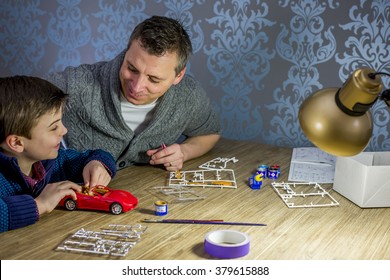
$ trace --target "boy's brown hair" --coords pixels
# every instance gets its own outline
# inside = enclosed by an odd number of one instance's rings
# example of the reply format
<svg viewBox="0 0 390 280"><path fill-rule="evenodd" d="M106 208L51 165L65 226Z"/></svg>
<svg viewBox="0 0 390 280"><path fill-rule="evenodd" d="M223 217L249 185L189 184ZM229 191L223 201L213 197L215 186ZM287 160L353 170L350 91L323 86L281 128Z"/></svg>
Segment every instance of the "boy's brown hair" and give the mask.
<svg viewBox="0 0 390 280"><path fill-rule="evenodd" d="M49 82L37 77L19 76L0 78L0 144L6 139L6 137L13 134L25 137L31 139L31 129L36 125L39 118L46 113L60 110L64 103L67 95L61 90Z"/></svg>

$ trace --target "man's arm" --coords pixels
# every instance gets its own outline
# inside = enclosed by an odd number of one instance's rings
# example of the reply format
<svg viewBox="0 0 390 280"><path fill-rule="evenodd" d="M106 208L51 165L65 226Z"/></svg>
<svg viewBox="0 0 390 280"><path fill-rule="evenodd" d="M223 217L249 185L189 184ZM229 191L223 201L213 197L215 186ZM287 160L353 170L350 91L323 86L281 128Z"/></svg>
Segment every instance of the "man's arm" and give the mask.
<svg viewBox="0 0 390 280"><path fill-rule="evenodd" d="M190 137L185 141L181 144L180 144L183 155L183 162L187 161L191 159L199 157L203 155L213 148L220 138L220 135L216 134L212 134L208 135L205 135Z"/></svg>

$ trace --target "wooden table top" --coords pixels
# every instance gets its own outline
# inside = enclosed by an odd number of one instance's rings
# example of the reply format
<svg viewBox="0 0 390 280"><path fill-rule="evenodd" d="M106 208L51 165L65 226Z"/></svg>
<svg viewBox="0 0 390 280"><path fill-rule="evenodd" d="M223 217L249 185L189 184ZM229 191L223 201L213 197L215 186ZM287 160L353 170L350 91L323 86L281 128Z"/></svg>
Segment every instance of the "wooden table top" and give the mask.
<svg viewBox="0 0 390 280"><path fill-rule="evenodd" d="M288 208L271 186L271 180L264 178L261 190L253 190L246 185L248 179L260 164L279 165L282 170L277 182L287 181L291 157L292 149L272 146L249 142L222 139L212 151L197 159L186 162L183 171L199 169L198 166L215 158L228 158L235 157L239 161L229 166L234 172L238 187L234 189L192 187L197 194L207 198L196 201L175 203L172 196L166 196L154 188L158 186L166 186L169 172L152 166L134 166L120 171L110 184L111 188L128 190L139 199L139 206L134 210L118 215L103 212L87 211L69 211L59 208L44 216L34 225L0 234L1 251L0 260L24 259L55 260L70 259L89 259L93 260L106 259L161 260L202 260L215 258L206 253L203 246L206 233L221 229L233 229L246 233L250 239L250 252L239 259L248 260L262 259L267 260L346 259L353 260L390 259L390 208L362 209L334 191L331 184L320 185L325 189L340 203L338 207ZM98 231L110 224L125 225L136 225L144 218L185 219L221 219L226 221L264 223L265 227L225 225L179 224L141 223L148 227L138 243L123 257L60 251L56 248L72 234L82 228L86 230ZM168 201L168 214L162 217L154 216L154 202L161 199Z"/></svg>

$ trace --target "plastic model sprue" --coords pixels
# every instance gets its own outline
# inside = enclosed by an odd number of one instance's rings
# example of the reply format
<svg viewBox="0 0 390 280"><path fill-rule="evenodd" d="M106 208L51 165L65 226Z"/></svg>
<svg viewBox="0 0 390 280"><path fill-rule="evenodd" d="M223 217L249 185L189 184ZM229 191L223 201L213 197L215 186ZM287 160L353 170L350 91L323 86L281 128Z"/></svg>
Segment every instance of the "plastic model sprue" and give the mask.
<svg viewBox="0 0 390 280"><path fill-rule="evenodd" d="M235 157L231 158L224 158L218 157L199 166L199 170L169 172L168 186L163 186L153 187L158 190L165 195L171 195L177 197L173 200L177 202L199 200L206 198L205 196L197 194L191 187L196 187L233 188L237 188L237 186L234 171L226 168L228 163L231 162L235 163L238 161Z"/></svg>
<svg viewBox="0 0 390 280"><path fill-rule="evenodd" d="M199 170L182 171L170 172L169 181L169 187L180 186L185 186L192 187L197 186L206 187L229 188L237 188L234 170L230 169L226 169L227 163L231 161L235 163L239 160L233 158L217 158L213 160L201 165Z"/></svg>

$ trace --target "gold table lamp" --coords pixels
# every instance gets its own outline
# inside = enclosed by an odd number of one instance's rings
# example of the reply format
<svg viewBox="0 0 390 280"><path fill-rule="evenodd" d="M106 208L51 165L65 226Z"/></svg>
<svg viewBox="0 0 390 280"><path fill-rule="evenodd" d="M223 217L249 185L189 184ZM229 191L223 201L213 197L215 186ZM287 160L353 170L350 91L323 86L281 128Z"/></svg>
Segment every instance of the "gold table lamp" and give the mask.
<svg viewBox="0 0 390 280"><path fill-rule="evenodd" d="M338 156L352 156L357 154L364 150L369 142L372 134L373 127L371 114L369 110L378 98L382 90L383 85L378 73L368 68L355 70L349 78L341 88L327 88L317 91L306 99L302 104L299 111L298 116L301 128L309 140L320 149L330 154Z"/></svg>

